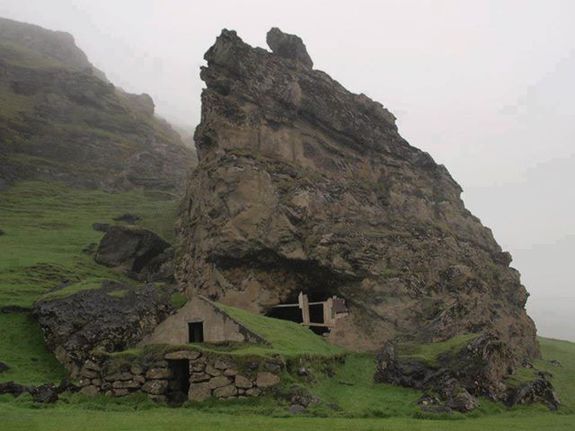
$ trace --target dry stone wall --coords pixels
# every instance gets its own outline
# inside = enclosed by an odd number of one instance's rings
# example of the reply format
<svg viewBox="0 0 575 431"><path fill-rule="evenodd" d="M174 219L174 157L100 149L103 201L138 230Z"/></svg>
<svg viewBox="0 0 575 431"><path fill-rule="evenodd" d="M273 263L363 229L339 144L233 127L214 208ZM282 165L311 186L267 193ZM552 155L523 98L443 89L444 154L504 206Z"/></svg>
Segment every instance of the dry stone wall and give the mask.
<svg viewBox="0 0 575 431"><path fill-rule="evenodd" d="M96 360L87 360L81 370L79 382L81 394L90 395L104 394L108 396L122 397L132 393L146 393L150 399L160 402L184 400L203 401L211 397L222 399L245 397L257 397L268 389L281 383L280 373L285 369L285 364L279 359L252 358L240 362L231 356L188 350L167 353L161 358L154 360L126 362L118 365L114 359ZM182 373L181 364L186 364L187 370ZM185 388L186 394L181 393Z"/></svg>

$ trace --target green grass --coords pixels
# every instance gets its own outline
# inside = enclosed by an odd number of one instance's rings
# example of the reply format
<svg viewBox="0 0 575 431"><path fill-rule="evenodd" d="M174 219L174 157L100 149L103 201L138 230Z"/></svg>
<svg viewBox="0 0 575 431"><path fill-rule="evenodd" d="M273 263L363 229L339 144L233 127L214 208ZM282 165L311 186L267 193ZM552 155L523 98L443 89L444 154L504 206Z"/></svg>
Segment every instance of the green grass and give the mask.
<svg viewBox="0 0 575 431"><path fill-rule="evenodd" d="M13 380L22 384L41 384L51 382L58 383L65 375L65 370L56 360L44 345L39 326L29 313L0 313L0 326L1 330L0 345L0 360L10 366L9 370L0 374L0 382Z"/></svg>
<svg viewBox="0 0 575 431"><path fill-rule="evenodd" d="M438 361L441 355L448 353L452 353L456 352L478 336L477 334L464 334L450 338L446 341L426 344L404 343L397 346L397 353L399 357L408 358L423 362L433 366L438 364Z"/></svg>
<svg viewBox="0 0 575 431"><path fill-rule="evenodd" d="M271 318L246 311L241 309L220 304L214 304L223 310L231 317L245 326L249 329L269 342L271 346L258 345L246 346L242 348L242 352L248 354L266 353L266 350L271 350L275 353L289 357L302 355L311 356L331 356L344 353L344 350L327 342L325 339L317 335L307 328L297 323L289 321Z"/></svg>
<svg viewBox="0 0 575 431"><path fill-rule="evenodd" d="M100 240L103 234L93 230L91 226L93 222L114 223L112 218L128 212L142 216L141 226L154 230L169 241L175 240L173 230L176 207L176 200L167 200L165 194L155 194L136 191L125 193L108 193L100 191L74 189L57 183L21 182L0 194L0 228L6 233L0 236L0 307L13 305L30 308L37 299L60 297L98 286L103 279L108 279L129 282L124 276L95 263L92 256L81 252L85 247ZM0 360L13 367L12 371L0 374L0 381L13 379L25 383L40 383L57 380L64 375L60 372L55 372L55 363L50 354L44 349L39 328L30 321L27 314L0 314L2 320L0 342ZM68 286L60 290L54 290L67 281Z"/></svg>
<svg viewBox="0 0 575 431"><path fill-rule="evenodd" d="M0 228L6 232L0 236L0 306L7 305L31 306L35 300L63 282L85 283L89 280L110 278L118 280L118 274L95 263L90 255L85 254L81 251L91 243L97 243L103 235L90 227L94 222L113 223L113 218L127 212L140 215L143 219L140 225L154 230L169 241L174 241L173 227L175 218L176 200L166 200L164 196L149 194L139 191L123 193L109 193L91 190L77 190L56 183L22 182L0 194Z"/></svg>

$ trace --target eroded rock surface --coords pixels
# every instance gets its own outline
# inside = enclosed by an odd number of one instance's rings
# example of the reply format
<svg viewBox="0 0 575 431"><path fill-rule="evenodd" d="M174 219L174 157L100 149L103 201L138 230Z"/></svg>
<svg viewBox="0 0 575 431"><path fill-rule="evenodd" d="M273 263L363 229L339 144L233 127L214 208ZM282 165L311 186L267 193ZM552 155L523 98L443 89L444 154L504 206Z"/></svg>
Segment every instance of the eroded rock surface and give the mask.
<svg viewBox="0 0 575 431"><path fill-rule="evenodd" d="M388 344L377 354L377 368L373 379L377 383L388 383L417 389L425 392L419 403L423 409L436 412L453 410L467 413L480 405L479 397L484 397L511 405L541 402L555 410L560 403L549 380L544 375L518 386L511 383L510 378L516 373L518 366L517 360L509 346L495 335L487 333L481 335L466 343L459 348L447 350L432 360L424 360L417 356L399 355L393 345Z"/></svg>
<svg viewBox="0 0 575 431"><path fill-rule="evenodd" d="M131 95L113 85L93 66L68 33L52 31L37 26L0 18L0 93L3 97L0 117L0 185L9 184L22 179L32 179L58 181L76 186L114 190L141 188L171 192L182 191L188 171L194 160L194 151L184 145L179 136L169 124L154 114L154 104L149 94Z"/></svg>
<svg viewBox="0 0 575 431"><path fill-rule="evenodd" d="M204 56L208 65L200 73L207 87L202 93L202 119L195 136L200 162L190 181L179 227L183 252L177 270L178 279L190 289L223 302L265 314L272 305L293 300L301 289L318 301L335 294L347 300L351 314L329 337L339 344L356 349L377 349L394 336L429 341L444 340L461 333L491 330L510 343L517 355L538 356L534 325L524 309L528 295L516 270L509 267L510 255L502 251L489 230L465 208L460 196L462 190L444 166L436 164L430 155L408 144L399 134L393 115L379 103L362 94L352 94L323 72L302 65L301 54L286 54L281 47L286 43L299 53L304 44L273 29L268 37L274 53L245 44L234 31L224 30Z"/></svg>
<svg viewBox="0 0 575 431"><path fill-rule="evenodd" d="M160 289L150 284L139 287L133 287L110 281L103 282L101 288L82 291L66 297L43 300L35 304L34 313L41 326L46 344L54 353L56 357L71 373L72 377L77 377L78 370L90 356L93 349L105 352L120 351L135 345L173 311L169 301L169 292L165 289Z"/></svg>
<svg viewBox="0 0 575 431"><path fill-rule="evenodd" d="M103 265L124 270L130 276L135 279L148 281L169 280L173 277L173 265L174 253L170 244L153 232L145 229L132 226L115 225L107 228L103 237L98 246L95 257L96 262Z"/></svg>

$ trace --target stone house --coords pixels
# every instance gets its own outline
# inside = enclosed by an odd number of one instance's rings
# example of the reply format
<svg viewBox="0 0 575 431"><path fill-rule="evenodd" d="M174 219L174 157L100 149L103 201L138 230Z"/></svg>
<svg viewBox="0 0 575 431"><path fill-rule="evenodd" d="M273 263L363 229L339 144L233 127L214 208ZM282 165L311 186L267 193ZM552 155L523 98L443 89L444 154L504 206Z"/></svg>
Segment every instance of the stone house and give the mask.
<svg viewBox="0 0 575 431"><path fill-rule="evenodd" d="M141 341L139 345L158 344L181 345L192 343L199 343L203 342L210 343L241 342L268 344L265 339L251 331L239 322L231 317L223 308L218 306L203 296L194 296L180 309L157 326L153 332Z"/></svg>

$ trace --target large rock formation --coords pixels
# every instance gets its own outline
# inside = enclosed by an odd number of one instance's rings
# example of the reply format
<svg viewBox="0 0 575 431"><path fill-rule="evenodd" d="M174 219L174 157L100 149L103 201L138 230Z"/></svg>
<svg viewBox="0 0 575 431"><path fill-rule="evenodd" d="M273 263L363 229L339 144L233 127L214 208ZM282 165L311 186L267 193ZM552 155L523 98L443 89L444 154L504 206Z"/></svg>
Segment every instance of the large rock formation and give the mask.
<svg viewBox="0 0 575 431"><path fill-rule="evenodd" d="M51 31L35 26L0 18L0 137L0 186L21 179L35 179L63 181L71 185L117 190L124 190L139 187L171 191L183 189L188 170L194 160L193 152L183 144L178 134L163 120L154 115L154 104L149 95L131 95L115 87L107 81L102 73L91 65L83 52L75 45L73 37L67 33Z"/></svg>
<svg viewBox="0 0 575 431"><path fill-rule="evenodd" d="M512 345L518 355L539 355L534 325L524 308L528 295L516 270L509 267L512 258L495 241L490 230L465 208L460 196L462 190L442 165L436 164L430 155L411 146L398 133L394 116L380 104L363 95L352 94L322 71L314 70L300 38L280 34L277 28L267 37L273 52L247 45L232 31L224 30L204 56L208 64L200 73L207 86L202 95L202 119L195 136L200 162L189 183L180 228L183 250L177 269L178 278L189 289L226 303L263 313L279 302L293 301L300 290L319 301L335 294L346 299L351 313L329 336L334 342L356 349L375 349L391 338L437 341L468 332L492 331Z"/></svg>

